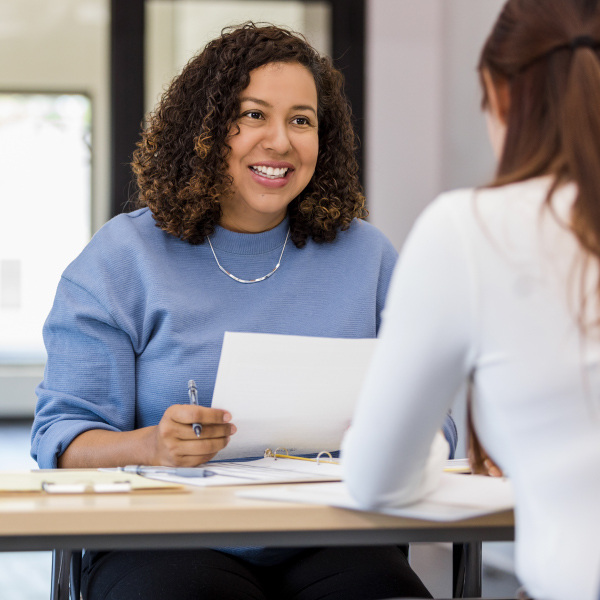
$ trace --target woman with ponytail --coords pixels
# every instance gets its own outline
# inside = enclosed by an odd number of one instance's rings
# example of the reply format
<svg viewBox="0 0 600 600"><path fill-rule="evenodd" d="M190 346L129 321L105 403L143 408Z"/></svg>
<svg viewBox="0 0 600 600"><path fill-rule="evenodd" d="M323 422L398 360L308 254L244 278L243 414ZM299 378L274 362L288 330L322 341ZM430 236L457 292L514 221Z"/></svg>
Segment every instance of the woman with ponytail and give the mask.
<svg viewBox="0 0 600 600"><path fill-rule="evenodd" d="M459 390L469 388L472 427L489 459L513 481L516 501L516 573L535 600L596 600L600 599L600 279L600 0L508 0L482 49L479 70L490 138L499 161L495 179L488 187L444 193L422 214L406 243L392 279L378 345L342 454L347 486L361 506L373 509L411 502L425 495L438 481L445 453L441 443L436 458L430 444ZM374 466L369 454L373 446L386 447L381 459ZM412 457L399 463L397 456Z"/></svg>

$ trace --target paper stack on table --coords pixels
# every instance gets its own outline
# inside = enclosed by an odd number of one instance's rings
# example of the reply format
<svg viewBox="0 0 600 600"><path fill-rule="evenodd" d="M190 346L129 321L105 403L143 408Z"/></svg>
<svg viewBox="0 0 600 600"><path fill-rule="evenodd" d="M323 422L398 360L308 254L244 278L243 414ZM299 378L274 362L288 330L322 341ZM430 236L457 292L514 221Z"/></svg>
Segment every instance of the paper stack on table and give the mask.
<svg viewBox="0 0 600 600"><path fill-rule="evenodd" d="M514 506L512 487L508 479L473 475L464 475L443 473L439 487L422 501L402 507L383 509L379 512L395 516L438 521L450 521L461 520L510 509ZM358 510L356 502L350 496L342 482L266 487L259 489L240 491L237 495L247 498L319 504Z"/></svg>

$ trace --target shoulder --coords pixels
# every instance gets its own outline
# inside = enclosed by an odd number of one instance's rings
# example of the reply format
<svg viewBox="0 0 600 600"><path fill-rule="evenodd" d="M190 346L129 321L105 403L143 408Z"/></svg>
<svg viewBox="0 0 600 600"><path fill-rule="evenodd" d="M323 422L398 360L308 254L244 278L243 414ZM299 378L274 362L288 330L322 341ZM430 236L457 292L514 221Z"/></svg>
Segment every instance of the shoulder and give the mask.
<svg viewBox="0 0 600 600"><path fill-rule="evenodd" d="M173 237L158 228L150 210L146 207L132 212L119 214L108 221L95 233L84 252L91 253L100 252L119 252L132 250L146 240L148 245L155 244L159 239Z"/></svg>
<svg viewBox="0 0 600 600"><path fill-rule="evenodd" d="M430 229L436 227L456 230L461 236L487 244L492 239L508 243L518 231L528 236L539 228L541 211L545 206L553 181L549 175L496 187L473 188L454 191L440 195L421 216ZM576 193L573 185L567 184L554 193L553 204L558 213L568 213Z"/></svg>
<svg viewBox="0 0 600 600"><path fill-rule="evenodd" d="M364 220L354 219L348 229L344 231L340 231L336 240L338 243L359 248L363 248L374 253L378 252L387 255L397 256L397 252L388 238L375 226Z"/></svg>
<svg viewBox="0 0 600 600"><path fill-rule="evenodd" d="M429 204L422 212L417 221L431 221L440 222L454 215L459 216L472 209L474 200L479 191L474 188L462 188L442 193Z"/></svg>
<svg viewBox="0 0 600 600"><path fill-rule="evenodd" d="M85 287L97 278L105 279L108 274L113 274L118 278L125 278L137 271L143 262L148 262L152 256L158 253L163 245L170 243L168 238L179 241L157 227L149 209L144 208L133 212L117 215L100 228L79 255L65 270L63 276L68 279Z"/></svg>
<svg viewBox="0 0 600 600"><path fill-rule="evenodd" d="M474 221L474 200L478 192L475 188L465 188L443 193L433 200L421 213L413 225L403 245L401 255L401 261L411 263L415 261L423 265L434 265L446 264L450 256L455 256L458 249L461 253L464 249L465 239L469 237L470 223Z"/></svg>
<svg viewBox="0 0 600 600"><path fill-rule="evenodd" d="M496 215L523 211L527 212L532 206L537 208L543 205L551 188L552 179L549 175L496 187L465 188L443 193L432 202L423 214L431 213L433 218L441 216L467 216L476 214L480 217L489 214L492 218Z"/></svg>
<svg viewBox="0 0 600 600"><path fill-rule="evenodd" d="M149 208L143 208L132 212L119 214L111 219L100 228L93 237L89 245L102 244L108 241L125 243L132 242L130 236L146 236L153 233L155 228L159 231Z"/></svg>

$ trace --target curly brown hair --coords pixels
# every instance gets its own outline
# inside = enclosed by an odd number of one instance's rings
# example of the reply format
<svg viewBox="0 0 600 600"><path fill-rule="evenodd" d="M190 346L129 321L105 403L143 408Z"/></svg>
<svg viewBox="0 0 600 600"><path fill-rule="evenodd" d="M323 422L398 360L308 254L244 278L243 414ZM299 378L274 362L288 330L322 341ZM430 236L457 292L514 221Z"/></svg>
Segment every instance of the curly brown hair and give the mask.
<svg viewBox="0 0 600 600"><path fill-rule="evenodd" d="M343 91L343 77L328 58L320 56L300 34L272 25L259 26L251 21L239 26L225 29L185 66L181 74L173 80L149 120L133 158L132 167L140 190L136 205L150 207L158 227L192 244L200 244L213 232L221 217L220 200L230 194L232 179L228 173L227 157L230 149L226 141L239 117L239 95L249 84L251 71L268 63L279 62L296 62L306 67L313 75L317 90L319 148L316 169L308 185L289 205L290 237L297 247L302 248L310 235L316 242L332 242L338 231L348 229L353 218L366 218L365 201L358 178L358 167L355 155L356 138L351 121L351 112Z"/></svg>

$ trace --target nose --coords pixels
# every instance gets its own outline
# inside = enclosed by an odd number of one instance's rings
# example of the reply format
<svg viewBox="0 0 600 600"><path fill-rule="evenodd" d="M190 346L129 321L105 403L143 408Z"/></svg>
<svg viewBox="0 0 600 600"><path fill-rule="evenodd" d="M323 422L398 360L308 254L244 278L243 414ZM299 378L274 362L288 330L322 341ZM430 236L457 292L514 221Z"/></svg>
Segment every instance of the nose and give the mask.
<svg viewBox="0 0 600 600"><path fill-rule="evenodd" d="M287 125L287 123L283 123L271 122L264 130L264 137L262 143L264 149L273 151L280 155L284 155L289 152L292 146Z"/></svg>

